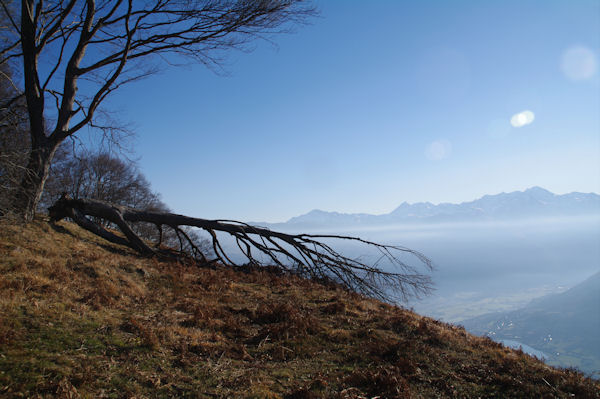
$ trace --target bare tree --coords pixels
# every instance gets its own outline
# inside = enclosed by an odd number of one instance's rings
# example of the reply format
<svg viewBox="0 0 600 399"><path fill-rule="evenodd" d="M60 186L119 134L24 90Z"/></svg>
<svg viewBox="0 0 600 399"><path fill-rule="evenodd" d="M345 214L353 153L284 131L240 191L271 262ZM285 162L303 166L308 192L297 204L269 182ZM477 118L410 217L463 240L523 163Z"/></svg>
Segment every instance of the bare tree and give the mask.
<svg viewBox="0 0 600 399"><path fill-rule="evenodd" d="M134 162L116 156L103 151L95 152L77 151L82 153L76 154L73 146L63 145L58 149L56 158L52 165L40 205L40 209L45 206L47 208L66 194L75 199L86 198L102 201L152 212L170 212L169 207L160 199L160 195L153 191L150 183ZM200 237L192 228L184 227L180 232L168 227L158 232L152 223L139 222L131 225L132 229L141 239L156 241L171 247L180 246L181 251L190 255L199 250L204 254L211 254L212 250L208 241ZM95 218L94 222L99 224L106 228L115 227L110 221L105 219ZM181 234L185 234L190 240L180 241ZM194 248L189 244L194 241Z"/></svg>
<svg viewBox="0 0 600 399"><path fill-rule="evenodd" d="M273 265L282 270L312 278L333 280L354 291L385 300L404 299L428 293L432 287L430 277L401 260L403 254L412 255L428 269L432 269L430 260L421 253L404 247L384 245L354 237L334 235L287 234L228 220L208 220L164 212L143 211L89 199L72 199L65 195L49 209L52 222L68 217L84 228L114 243L127 246L146 256L174 256L173 252L160 248L160 240L154 248L134 233L131 223L142 222L154 224L160 232L164 225L175 230L182 246L186 243L191 247L193 256L203 264L210 264L218 261L224 264L236 265L216 234L225 233L232 237L241 252L251 265ZM340 254L329 244L329 240L346 240L376 249L381 259L372 266L359 258L355 259ZM211 236L215 258L209 260L182 228L190 226L202 229ZM87 216L111 221L124 235L118 236ZM387 268L381 268L376 265L381 262L387 263Z"/></svg>
<svg viewBox="0 0 600 399"><path fill-rule="evenodd" d="M158 193L153 192L150 183L134 162L116 156L104 151L92 152L79 150L77 155L71 146L61 146L57 152L56 160L52 165L46 184L40 207L48 207L58 200L63 193L67 193L74 198L90 198L141 209L167 210L167 206L160 200Z"/></svg>
<svg viewBox="0 0 600 399"><path fill-rule="evenodd" d="M32 0L21 0L20 11L8 0L0 0L0 9L9 29L1 30L0 64L11 61L17 61L22 67L24 92L2 101L7 105L25 97L29 124L31 149L26 167L31 172L23 178L19 192L14 201L25 220L31 220L41 196L51 162L60 143L86 126L106 128L98 109L108 95L123 85L153 73L157 70L149 60L164 61L170 64L181 63L183 59L204 64L210 67L218 67L229 49L248 49L246 45L255 39L272 33L285 31L314 14L314 8L304 0ZM85 80L86 90L78 91L78 84ZM52 119L52 126L47 128L44 123Z"/></svg>

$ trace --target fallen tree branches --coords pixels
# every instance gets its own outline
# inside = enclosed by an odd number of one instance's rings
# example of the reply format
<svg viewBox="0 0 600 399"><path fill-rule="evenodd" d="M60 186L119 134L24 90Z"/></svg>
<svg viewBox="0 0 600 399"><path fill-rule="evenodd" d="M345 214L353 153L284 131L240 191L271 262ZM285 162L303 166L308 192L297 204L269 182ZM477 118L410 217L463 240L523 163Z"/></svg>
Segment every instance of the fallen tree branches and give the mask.
<svg viewBox="0 0 600 399"><path fill-rule="evenodd" d="M90 199L73 199L64 194L49 210L52 222L68 217L82 227L111 242L129 247L146 256L173 254L173 251L166 251L160 247L160 237L157 245L151 246L136 234L129 223L142 222L156 225L161 237L165 225L175 231L180 243L180 255L186 246L195 259L204 264L219 263L236 265L216 233L227 233L251 265L274 265L282 270L311 278L333 280L356 292L384 300L407 299L427 294L432 288L431 278L400 259L404 255L412 255L427 271L432 269L431 261L421 253L404 247L385 245L353 237L338 235L289 234L249 225L238 221L201 219L171 213L143 211ZM334 240L345 240L375 249L379 255L378 261L369 264L359 258L351 258L337 252L329 243ZM208 260L181 226L195 227L206 231L210 236L215 257ZM116 235L103 227L99 220L109 221L122 232L123 236Z"/></svg>

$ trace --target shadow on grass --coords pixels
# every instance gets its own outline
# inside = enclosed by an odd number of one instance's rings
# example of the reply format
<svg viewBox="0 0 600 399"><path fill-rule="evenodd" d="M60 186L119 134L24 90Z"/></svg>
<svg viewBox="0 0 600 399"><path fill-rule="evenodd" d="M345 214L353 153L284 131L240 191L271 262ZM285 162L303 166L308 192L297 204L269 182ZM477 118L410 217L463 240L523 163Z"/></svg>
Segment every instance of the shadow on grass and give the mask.
<svg viewBox="0 0 600 399"><path fill-rule="evenodd" d="M114 254L126 256L131 255L136 253L128 249L124 248L118 248L114 246L86 239L78 236L68 229L65 228L65 227L55 223L49 222L49 226L56 232L61 234L65 234L70 236L81 241L96 245Z"/></svg>

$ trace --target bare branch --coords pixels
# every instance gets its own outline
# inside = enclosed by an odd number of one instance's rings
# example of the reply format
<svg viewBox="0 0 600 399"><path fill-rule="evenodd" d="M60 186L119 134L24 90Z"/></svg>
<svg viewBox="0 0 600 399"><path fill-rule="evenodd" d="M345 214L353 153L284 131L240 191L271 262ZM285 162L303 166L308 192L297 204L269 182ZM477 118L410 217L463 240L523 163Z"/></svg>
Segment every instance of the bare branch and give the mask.
<svg viewBox="0 0 600 399"><path fill-rule="evenodd" d="M13 28L16 32L20 34L20 29L8 8L8 6L5 1L6 0L0 0L0 4L5 14L9 20Z"/></svg>
<svg viewBox="0 0 600 399"><path fill-rule="evenodd" d="M259 265L275 265L283 271L300 274L311 278L328 279L335 281L354 291L385 300L399 299L403 300L429 293L432 287L430 277L419 272L416 267L408 264L400 259L403 254L412 255L427 271L432 269L431 261L421 253L404 247L381 244L355 237L335 235L289 234L252 226L236 221L210 220L189 217L172 213L143 211L89 199L72 199L64 195L49 209L53 222L69 216L84 228L91 230L85 219L82 223L71 216L81 214L103 219L113 223L123 232L127 241L126 245L144 255L162 255L161 249L148 247L132 231L128 223L145 222L160 226L168 226L175 230L180 240L180 252L184 246L182 236L186 239L198 261L203 264L217 260L225 264L236 265L217 236L217 232L225 233L233 237L238 248L250 264ZM351 258L339 253L325 241L341 240L365 245L378 251L381 255L374 265L357 258ZM202 229L210 234L216 259L209 262L180 226L190 226ZM253 248L268 258L268 262L259 259L252 252ZM383 260L387 263L386 268L376 266ZM169 250L168 255L172 256L173 252Z"/></svg>
<svg viewBox="0 0 600 399"><path fill-rule="evenodd" d="M44 47L47 43L50 38L55 35L58 31L63 29L63 24L65 19L72 10L76 3L76 0L70 0L66 7L62 9L60 13L56 14L50 22L53 24L39 40L36 49L38 53L41 52Z"/></svg>

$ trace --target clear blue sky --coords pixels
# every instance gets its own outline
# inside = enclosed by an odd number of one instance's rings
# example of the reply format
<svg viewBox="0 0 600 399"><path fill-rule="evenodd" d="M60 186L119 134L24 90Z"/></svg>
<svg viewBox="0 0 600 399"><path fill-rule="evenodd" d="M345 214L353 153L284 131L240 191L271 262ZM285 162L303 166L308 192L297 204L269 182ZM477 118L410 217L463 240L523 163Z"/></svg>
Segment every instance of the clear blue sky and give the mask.
<svg viewBox="0 0 600 399"><path fill-rule="evenodd" d="M600 192L600 1L344 1L317 1L321 16L293 34L274 37L278 47L259 41L252 53L231 53L226 65L228 76L218 76L201 66L167 69L162 73L124 88L111 98L107 108L119 111L119 118L132 122L138 135L134 147L144 173L174 211L206 218L232 218L249 221L282 221L315 208L345 212L388 213L403 201L459 202L504 191L520 190L537 185L558 193L574 191Z"/></svg>

